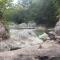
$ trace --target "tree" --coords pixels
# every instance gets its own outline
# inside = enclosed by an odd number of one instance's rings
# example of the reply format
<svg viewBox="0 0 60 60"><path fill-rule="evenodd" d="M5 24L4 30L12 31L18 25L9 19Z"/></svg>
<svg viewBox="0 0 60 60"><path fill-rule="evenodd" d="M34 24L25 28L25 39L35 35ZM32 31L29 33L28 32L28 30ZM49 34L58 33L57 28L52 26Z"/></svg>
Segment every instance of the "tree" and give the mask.
<svg viewBox="0 0 60 60"><path fill-rule="evenodd" d="M54 0L54 3L57 9L57 15L60 15L60 0Z"/></svg>
<svg viewBox="0 0 60 60"><path fill-rule="evenodd" d="M6 9L4 14L5 14L6 19L12 21L19 23L33 21L35 22L39 25L40 24L43 24L50 27L55 25L56 21L57 21L56 17L57 15L57 11L60 9L56 7L59 5L58 1L60 0L21 0L23 1L19 0L18 0L18 4L17 4L14 6L10 6L10 8ZM56 3L54 2L57 1ZM27 7L26 8L26 6L27 6Z"/></svg>
<svg viewBox="0 0 60 60"><path fill-rule="evenodd" d="M41 11L39 12L42 12L37 15L39 16L37 16L35 21L39 24L39 23L42 24L46 25L48 27L49 26L50 27L55 26L56 20L57 22L56 15L56 11L57 11L55 6L53 2L50 0L45 0L45 1L42 8L41 7ZM47 5L47 3L48 3L48 4Z"/></svg>
<svg viewBox="0 0 60 60"><path fill-rule="evenodd" d="M0 22L4 27L7 32L9 32L8 29L6 21L5 23L6 20L4 18L4 12L6 8L7 8L9 4L12 0L0 0Z"/></svg>
<svg viewBox="0 0 60 60"><path fill-rule="evenodd" d="M56 16L56 9L55 4L51 1L53 0L36 0L38 1L35 0L35 1L27 11L25 17L27 21L34 21L38 24L43 24L50 27L55 25L56 21L57 21Z"/></svg>
<svg viewBox="0 0 60 60"><path fill-rule="evenodd" d="M17 4L16 5L5 10L4 14L5 18L8 22L13 22L18 23L24 20L21 20L24 18L22 17L23 15L24 10L23 12L24 9L21 5Z"/></svg>
<svg viewBox="0 0 60 60"><path fill-rule="evenodd" d="M32 0L18 0L18 4L19 4L26 8L29 8L30 4L31 6Z"/></svg>

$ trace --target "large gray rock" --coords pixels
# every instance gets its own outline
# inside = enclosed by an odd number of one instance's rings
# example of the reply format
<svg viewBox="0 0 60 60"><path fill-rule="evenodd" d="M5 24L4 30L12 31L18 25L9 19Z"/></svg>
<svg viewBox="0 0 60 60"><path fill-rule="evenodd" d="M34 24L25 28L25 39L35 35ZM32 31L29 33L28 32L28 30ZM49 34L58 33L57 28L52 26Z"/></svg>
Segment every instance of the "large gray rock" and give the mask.
<svg viewBox="0 0 60 60"><path fill-rule="evenodd" d="M42 35L38 35L40 36L38 37L44 41L49 40L50 39L48 35L49 34L43 33Z"/></svg>
<svg viewBox="0 0 60 60"><path fill-rule="evenodd" d="M14 39L9 39L5 41L1 41L0 44L0 52L8 51L13 50L21 49L22 46L20 45L25 45L19 41L17 41Z"/></svg>
<svg viewBox="0 0 60 60"><path fill-rule="evenodd" d="M0 42L2 40L6 40L9 36L9 35L3 23L0 22Z"/></svg>
<svg viewBox="0 0 60 60"><path fill-rule="evenodd" d="M10 48L7 44L7 43L2 41L1 43L0 41L0 52L7 51L11 50L10 49Z"/></svg>
<svg viewBox="0 0 60 60"><path fill-rule="evenodd" d="M60 60L60 45L54 43L52 43L52 45L50 45L51 42L50 43L47 43L48 42L44 43L44 45L43 46L47 46L47 44L49 44L48 46L51 46L46 48L36 49L36 47L35 48L23 48L23 49L15 50L15 51L7 51L7 52L2 52L0 53L0 60ZM45 45L46 44L46 45Z"/></svg>
<svg viewBox="0 0 60 60"><path fill-rule="evenodd" d="M60 20L59 20L56 25L54 29L57 36L60 36Z"/></svg>
<svg viewBox="0 0 60 60"><path fill-rule="evenodd" d="M29 40L31 41L27 40L28 41L24 40L26 41L23 40L19 41L20 40L10 39L5 41L1 41L0 44L0 52L7 51L20 49L25 48L33 48L31 47L35 48L36 46L36 49L39 48L40 44L41 43L43 42L38 40L40 39L36 38L37 39L34 38L32 39L33 41ZM36 41L34 41L34 40L35 40Z"/></svg>
<svg viewBox="0 0 60 60"><path fill-rule="evenodd" d="M5 32L5 28L1 22L0 23L0 35L2 36Z"/></svg>

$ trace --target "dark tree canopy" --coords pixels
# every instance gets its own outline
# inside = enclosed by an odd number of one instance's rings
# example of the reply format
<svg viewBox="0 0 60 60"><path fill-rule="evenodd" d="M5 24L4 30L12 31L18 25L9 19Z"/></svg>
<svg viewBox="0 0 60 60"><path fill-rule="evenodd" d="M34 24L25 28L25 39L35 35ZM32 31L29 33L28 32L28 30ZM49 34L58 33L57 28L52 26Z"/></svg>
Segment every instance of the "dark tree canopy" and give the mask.
<svg viewBox="0 0 60 60"><path fill-rule="evenodd" d="M16 23L21 23L25 22L28 23L29 21L36 22L38 26L39 25L42 24L42 25L46 25L47 27L51 27L55 26L55 25L57 21L57 20L56 16L59 15L60 15L60 3L59 5L60 0L22 0L22 2L21 4L21 0L18 0L18 3L16 5L10 4L8 10L7 8L4 12L5 19L8 21L12 21Z"/></svg>

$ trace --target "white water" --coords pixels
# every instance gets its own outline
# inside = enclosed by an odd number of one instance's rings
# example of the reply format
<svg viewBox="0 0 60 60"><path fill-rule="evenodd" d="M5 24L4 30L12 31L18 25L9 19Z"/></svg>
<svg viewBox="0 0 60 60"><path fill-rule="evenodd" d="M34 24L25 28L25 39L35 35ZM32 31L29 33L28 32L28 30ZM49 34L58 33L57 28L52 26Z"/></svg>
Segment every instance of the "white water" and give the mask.
<svg viewBox="0 0 60 60"><path fill-rule="evenodd" d="M32 29L19 29L21 30L15 29L10 29L10 36L11 38L16 40L17 42L16 41L17 45L20 45L22 47L33 47L33 46L37 48L39 45L40 47L40 45L43 41L38 38L34 32L34 30Z"/></svg>

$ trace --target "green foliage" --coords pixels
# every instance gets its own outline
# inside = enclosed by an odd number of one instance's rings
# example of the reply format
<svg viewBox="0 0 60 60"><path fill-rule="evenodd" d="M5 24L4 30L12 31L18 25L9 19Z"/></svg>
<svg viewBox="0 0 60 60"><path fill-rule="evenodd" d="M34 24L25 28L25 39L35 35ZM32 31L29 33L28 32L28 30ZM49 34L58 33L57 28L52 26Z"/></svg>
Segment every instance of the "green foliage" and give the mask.
<svg viewBox="0 0 60 60"><path fill-rule="evenodd" d="M47 26L51 26L50 27L55 25L56 21L57 21L56 16L56 10L57 12L55 5L52 1L53 0L40 0L36 1L36 0L35 1L27 11L25 16L25 20L28 21L34 21L38 24L43 24Z"/></svg>
<svg viewBox="0 0 60 60"><path fill-rule="evenodd" d="M19 5L14 6L5 10L4 14L6 20L10 22L10 21L16 22L17 23L20 22L20 19L22 19L22 17L21 17L23 14L20 13L23 11L23 7ZM21 17L21 18L20 17ZM17 21L17 22L16 22Z"/></svg>
<svg viewBox="0 0 60 60"><path fill-rule="evenodd" d="M5 20L4 16L4 12L12 0L0 0L0 21L4 26L7 32L9 32L8 29L7 21Z"/></svg>
<svg viewBox="0 0 60 60"><path fill-rule="evenodd" d="M5 16L5 18L7 21L12 21L16 23L29 22L29 21L33 21L36 22L39 25L40 24L46 25L48 27L48 26L51 27L51 26L54 26L57 20L56 16L60 14L60 5L59 2L60 2L60 0L28 0L28 1L27 0L22 0L22 3L20 3L21 0L18 1L18 4L17 4L15 6L10 3L12 1L9 0L9 2L8 3L4 3L7 4L9 7L9 8L4 10L4 16ZM26 6L29 6L26 8ZM29 1L29 2L28 2ZM5 5L4 5L5 6Z"/></svg>
<svg viewBox="0 0 60 60"><path fill-rule="evenodd" d="M32 1L33 0L18 0L18 4L20 4L25 8L27 8L31 5ZM22 1L22 2L21 3L21 1Z"/></svg>
<svg viewBox="0 0 60 60"><path fill-rule="evenodd" d="M38 24L43 24L47 26L47 27L50 26L50 27L55 25L56 21L57 21L56 18L56 8L51 0L45 0L45 1L42 8L41 9L39 14L38 12L38 15L35 20L37 23ZM48 4L47 5L47 3L48 3Z"/></svg>

